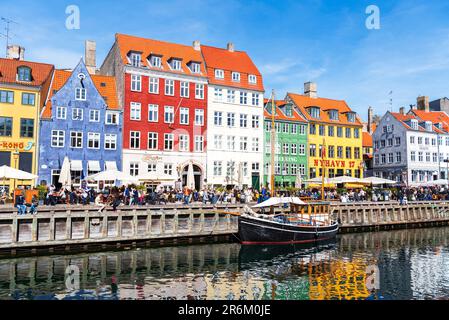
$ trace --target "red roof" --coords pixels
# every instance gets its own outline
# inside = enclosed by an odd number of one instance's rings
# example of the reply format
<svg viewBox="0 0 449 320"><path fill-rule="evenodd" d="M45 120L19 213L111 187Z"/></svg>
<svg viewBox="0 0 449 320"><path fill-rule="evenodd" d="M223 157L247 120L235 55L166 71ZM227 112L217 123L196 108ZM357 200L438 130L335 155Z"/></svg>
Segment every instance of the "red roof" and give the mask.
<svg viewBox="0 0 449 320"><path fill-rule="evenodd" d="M109 109L118 110L119 106L116 89L115 78L111 76L94 75L90 75L97 89L101 95L105 99ZM45 109L41 118L50 119L52 115L52 106L51 99L54 93L60 90L66 83L72 73L71 71L61 70L55 70L54 77L52 82L50 91Z"/></svg>
<svg viewBox="0 0 449 320"><path fill-rule="evenodd" d="M390 112L392 116L396 118L397 120L401 122L403 126L410 130L413 130L409 125L404 122L414 119L420 121L420 119L414 115L412 114L406 114ZM435 126L433 126L433 131L437 133L443 133L445 132L439 129ZM424 132L426 131L423 127L419 126L418 129L420 131ZM423 118L423 121L431 121L429 120L424 120Z"/></svg>
<svg viewBox="0 0 449 320"><path fill-rule="evenodd" d="M443 124L442 125L442 129L447 132L449 132L449 116L446 112L442 111L431 111L427 112L423 110L411 110L412 114L413 113L419 118L424 121L430 121L435 125L439 123Z"/></svg>
<svg viewBox="0 0 449 320"><path fill-rule="evenodd" d="M362 142L362 146L365 147L373 147L373 140L371 134L370 134L367 132L363 132Z"/></svg>
<svg viewBox="0 0 449 320"><path fill-rule="evenodd" d="M318 121L335 124L358 126L362 126L361 120L356 115L356 122L350 122L347 120L346 113L353 112L344 100L337 100L322 98L313 98L303 95L288 93L288 96L292 101L300 110L307 119L311 121ZM321 109L320 115L320 119L316 119L310 116L309 112L306 110L310 107L317 107ZM330 110L337 110L339 114L339 120L330 120L328 112Z"/></svg>
<svg viewBox="0 0 449 320"><path fill-rule="evenodd" d="M285 106L288 102L281 100L276 100L275 103L278 108L276 109L275 120L290 121L294 121L307 122L293 107L293 110L292 117L287 116L279 107ZM271 112L271 108L264 107L264 117L267 118L271 119L272 115ZM265 99L265 105L271 101L269 99Z"/></svg>
<svg viewBox="0 0 449 320"><path fill-rule="evenodd" d="M191 76L206 77L206 71L202 56L201 51L193 49L193 46L189 46L143 38L121 34L116 34L116 39L122 60L125 65L130 65L130 62L128 58L130 52L137 52L142 54L142 65L149 69L166 72L180 74L186 74ZM152 55L161 56L162 62L162 69L152 67L147 58ZM182 71L172 70L167 62L173 58L182 59L181 65ZM201 64L201 74L191 72L190 68L187 66L191 62L196 62Z"/></svg>
<svg viewBox="0 0 449 320"><path fill-rule="evenodd" d="M202 45L201 48L206 65L210 83L212 84L258 91L264 91L263 79L261 74L256 66L246 52L242 51L230 51L225 49ZM215 70L224 70L224 79L215 79ZM240 81L238 82L232 80L232 72L236 72L240 73ZM250 74L256 76L256 84L251 84L248 80Z"/></svg>

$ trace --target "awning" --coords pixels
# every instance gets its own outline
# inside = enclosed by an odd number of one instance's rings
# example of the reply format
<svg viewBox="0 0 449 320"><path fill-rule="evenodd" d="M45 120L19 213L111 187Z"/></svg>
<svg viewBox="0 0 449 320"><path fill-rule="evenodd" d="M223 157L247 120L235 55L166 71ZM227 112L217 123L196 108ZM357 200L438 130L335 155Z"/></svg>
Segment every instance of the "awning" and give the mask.
<svg viewBox="0 0 449 320"><path fill-rule="evenodd" d="M83 169L82 160L72 160L70 161L71 167L71 171L83 171Z"/></svg>
<svg viewBox="0 0 449 320"><path fill-rule="evenodd" d="M118 171L117 163L114 161L107 161L105 162L106 170L107 171Z"/></svg>
<svg viewBox="0 0 449 320"><path fill-rule="evenodd" d="M101 171L100 162L98 161L88 161L88 170L92 172L99 172Z"/></svg>

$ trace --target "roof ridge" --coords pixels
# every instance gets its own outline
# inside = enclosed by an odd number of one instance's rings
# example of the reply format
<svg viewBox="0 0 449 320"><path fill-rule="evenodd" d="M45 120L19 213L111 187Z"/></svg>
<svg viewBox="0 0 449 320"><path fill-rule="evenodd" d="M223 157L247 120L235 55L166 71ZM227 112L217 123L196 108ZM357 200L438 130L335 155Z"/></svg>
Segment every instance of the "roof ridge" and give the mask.
<svg viewBox="0 0 449 320"><path fill-rule="evenodd" d="M47 63L41 62L32 61L26 60L18 60L14 59L0 58L0 60L9 61L11 61L19 63L28 63L44 65L55 68L54 64Z"/></svg>
<svg viewBox="0 0 449 320"><path fill-rule="evenodd" d="M172 42L164 40L153 39L151 38L147 38L139 36L130 35L126 34L117 33L116 36L122 36L137 39L141 39L146 41L150 41L157 42L163 44L167 44L185 47L188 48L192 48L190 49L194 50L193 46L185 44L175 43L177 42Z"/></svg>

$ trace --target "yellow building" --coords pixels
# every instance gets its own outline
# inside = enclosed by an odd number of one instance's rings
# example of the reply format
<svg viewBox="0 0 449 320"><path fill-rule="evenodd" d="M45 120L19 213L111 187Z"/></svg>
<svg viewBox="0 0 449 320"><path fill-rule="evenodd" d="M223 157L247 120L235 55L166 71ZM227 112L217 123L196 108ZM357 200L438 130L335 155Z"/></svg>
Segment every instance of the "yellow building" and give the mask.
<svg viewBox="0 0 449 320"><path fill-rule="evenodd" d="M51 81L54 66L40 63L29 62L18 59L0 59L0 166L5 165L31 173L36 174L38 166L37 160L39 141L39 117L40 111L46 99ZM5 181L1 180L0 186L5 187L9 191L15 187L22 186L29 187L35 185L35 181Z"/></svg>
<svg viewBox="0 0 449 320"><path fill-rule="evenodd" d="M305 83L305 95L288 93L286 100L292 102L300 113L308 120L308 153L309 179L323 176L323 168L325 177L349 176L359 178L363 178L363 166L362 133L363 125L356 113L352 111L345 101L321 98L317 98L316 84L312 83Z"/></svg>

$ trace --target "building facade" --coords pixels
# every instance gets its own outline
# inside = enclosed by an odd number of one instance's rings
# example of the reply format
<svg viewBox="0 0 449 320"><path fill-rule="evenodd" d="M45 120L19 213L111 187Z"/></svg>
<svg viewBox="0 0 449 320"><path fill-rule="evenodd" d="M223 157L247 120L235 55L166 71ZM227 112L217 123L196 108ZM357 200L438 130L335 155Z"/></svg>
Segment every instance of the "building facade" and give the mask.
<svg viewBox="0 0 449 320"><path fill-rule="evenodd" d="M363 125L356 113L352 111L345 101L320 98L317 95L317 88L316 83L305 83L304 95L288 93L285 100L292 103L303 118L304 117L308 122L308 164L309 170L308 175L309 179L325 176L328 177L349 176L363 179L362 134Z"/></svg>
<svg viewBox="0 0 449 320"><path fill-rule="evenodd" d="M206 70L201 53L200 42L194 42L193 46L187 46L118 34L115 42L100 70L102 74L115 76L119 93L119 100L123 102L124 110L123 143L123 167L125 172L137 177L148 186L154 187L164 185L175 187L186 184L189 167L193 165L195 180L195 189L201 189L206 182L206 157L207 139L206 130L208 123L207 112L208 90Z"/></svg>
<svg viewBox="0 0 449 320"><path fill-rule="evenodd" d="M292 104L284 101L275 101L275 130L276 128L275 165L274 169L275 177L275 188L295 188L298 182L303 182L307 180L307 175L308 169L307 158L308 143L307 134L308 128L306 120L299 114ZM265 104L264 125L265 130L264 139L265 150L264 155L264 185L270 188L271 178L271 156L272 152L271 139L272 119L273 109L272 102L268 100ZM297 179L300 175L301 179Z"/></svg>
<svg viewBox="0 0 449 320"><path fill-rule="evenodd" d="M41 144L39 158L39 180L41 185L52 185L59 186L59 176L65 157L69 158L72 174L72 183L78 187L87 176L106 170L121 170L122 136L122 120L120 108L118 103L114 77L90 75L82 59L73 71L56 70L53 78L49 97L41 115L40 138Z"/></svg>
<svg viewBox="0 0 449 320"><path fill-rule="evenodd" d="M209 185L220 186L246 186L259 189L262 183L263 169L263 143L264 131L263 127L264 109L264 88L261 74L246 52L236 51L233 44L229 43L226 49L204 46L200 46L207 68L209 86L208 103L208 122L207 139L209 143L207 154L207 181Z"/></svg>
<svg viewBox="0 0 449 320"><path fill-rule="evenodd" d="M0 59L0 165L5 165L31 173L37 174L39 145L39 116L40 110L45 102L54 69L53 65L24 61L22 53L17 56L9 54L12 59ZM20 185L26 187L34 186L36 181L7 181L0 183L8 191ZM12 50L15 46L8 48Z"/></svg>

